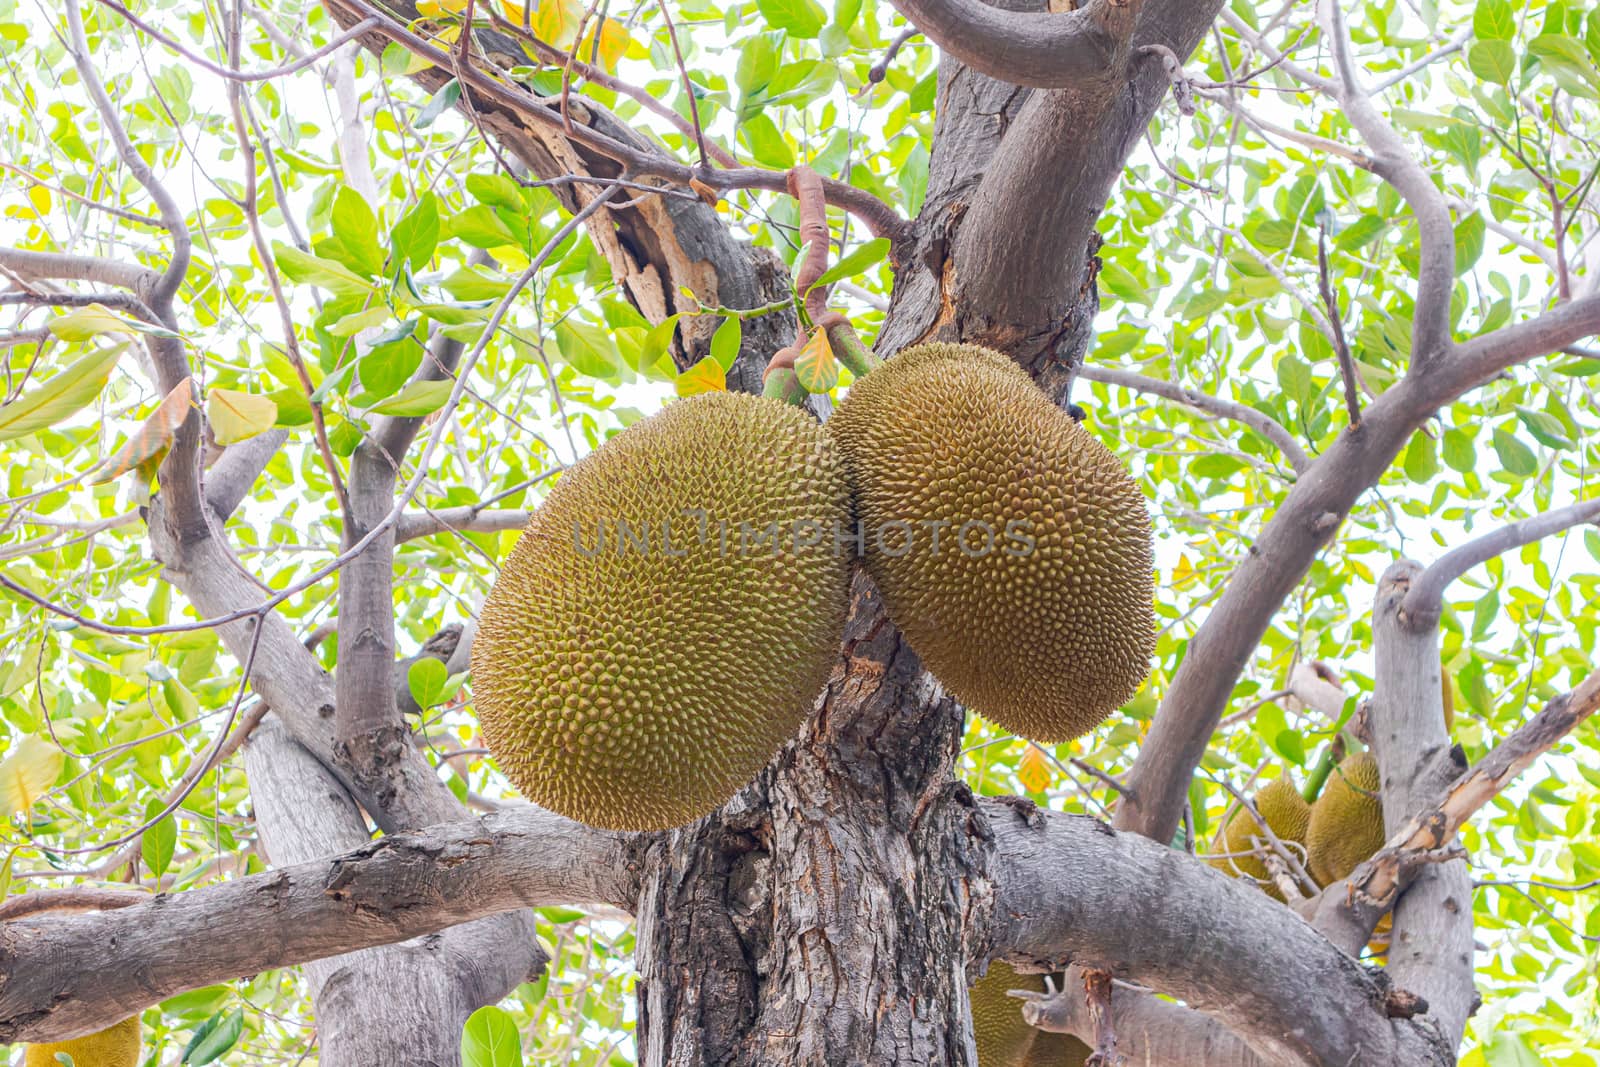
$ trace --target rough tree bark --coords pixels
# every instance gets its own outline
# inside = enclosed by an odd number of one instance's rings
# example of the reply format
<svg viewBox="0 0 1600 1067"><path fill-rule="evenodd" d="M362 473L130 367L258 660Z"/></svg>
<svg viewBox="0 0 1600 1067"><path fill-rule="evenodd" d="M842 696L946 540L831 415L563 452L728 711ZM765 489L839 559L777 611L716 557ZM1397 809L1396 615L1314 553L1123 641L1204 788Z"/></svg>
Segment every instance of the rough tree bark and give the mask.
<svg viewBox="0 0 1600 1067"><path fill-rule="evenodd" d="M374 995L424 997L447 1024L517 981L534 952L478 966L487 944L527 937L526 905L601 900L638 914L639 1061L657 1067L711 1064L975 1063L965 985L994 955L1028 967L1092 964L1186 1002L1164 1006L1128 989L1130 1023L1162 1028L1195 1063L1228 1063L1245 1040L1261 1062L1446 1064L1465 1017L1460 967L1436 954L1459 941L1461 926L1429 919L1458 896L1448 868L1398 914L1397 936L1418 954L1395 970L1440 997L1436 1021L1390 1018L1386 986L1290 911L1163 845L1176 824L1191 771L1261 631L1354 501L1431 411L1510 366L1600 327L1600 298L1586 297L1530 322L1460 346L1425 330L1417 367L1314 463L1285 447L1301 477L1191 646L1133 774L1118 824L1155 840L1006 803L977 802L953 774L963 720L888 620L869 580L857 576L845 644L814 718L754 783L716 814L666 835L605 835L538 812L461 823L462 812L411 745L392 697L393 623L341 629L341 678L331 681L275 614L219 628L279 718L251 747L249 772L277 873L83 920L35 918L0 927L0 1035L48 1036L142 1004L152 991L432 933L476 916L510 913L429 938L313 966L325 1062L380 1062L357 1030L389 1026L379 1039L426 1049L426 1062L454 1062L440 1025L374 1024ZM1092 0L1072 15L1048 15L1045 0L1007 0L988 9L949 0L903 0L902 8L945 48L927 203L907 224L835 184L828 195L893 239L896 286L878 347L886 355L921 339L960 340L1002 348L1064 402L1087 348L1095 308L1095 220L1169 83L1149 45L1187 57L1221 9L1220 0ZM753 308L786 293L780 262L735 240L712 208L694 198L663 195L593 216L588 230L633 302L653 322L701 303ZM563 135L540 98L440 67L416 75L430 89L460 74L465 108L502 149L535 177L655 177L777 189L771 174L683 166L598 105L575 107L576 135ZM219 529L272 449L239 449L233 473L204 508L194 467L198 417L179 436L150 525L169 578L209 617L256 604ZM1377 743L1399 822L1437 799L1437 772L1401 764L1407 743L1441 747L1411 713L1376 718L1393 735ZM393 469L416 428L377 433L352 467L356 540L393 505ZM1439 212L1384 132L1341 51L1337 93L1428 231ZM185 960L176 948L212 917L212 903L273 916L279 941ZM392 536L350 573L341 613L371 623L388 603ZM792 315L751 319L730 386L757 390L765 358L794 337ZM65 971L110 941L127 971L141 975L98 1004L62 999L97 979ZM167 322L187 251L180 218L159 202L177 248L167 273L126 278ZM1380 643L1379 699L1399 708L1423 682L1392 680L1386 666L1421 654ZM674 353L681 367L705 354L714 322L683 318ZM504 68L527 61L514 39L481 32L473 58ZM359 39L371 52L403 37L414 6L391 5L393 21ZM363 0L323 0L344 27L384 14ZM390 837L323 864L312 857L356 845L366 831L356 801ZM152 346L164 389L187 375L181 350ZM300 794L327 802L313 831L287 801ZM590 203L594 187L567 183L556 191L570 210ZM1420 293L1418 320L1431 324L1448 293ZM1449 227L1423 250L1434 277ZM67 278L102 267L57 263ZM160 938L132 936L154 919ZM399 832L439 822L426 836Z"/></svg>

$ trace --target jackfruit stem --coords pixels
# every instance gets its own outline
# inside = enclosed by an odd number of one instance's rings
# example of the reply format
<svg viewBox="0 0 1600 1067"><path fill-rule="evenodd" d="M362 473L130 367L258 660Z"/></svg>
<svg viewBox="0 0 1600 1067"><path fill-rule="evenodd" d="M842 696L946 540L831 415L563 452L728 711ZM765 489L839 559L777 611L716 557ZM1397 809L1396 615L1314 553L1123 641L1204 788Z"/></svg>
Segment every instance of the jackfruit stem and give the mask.
<svg viewBox="0 0 1600 1067"><path fill-rule="evenodd" d="M763 395L799 407L804 405L809 394L799 379L794 365L798 351L798 347L785 347L776 353L766 369L763 378Z"/></svg>
<svg viewBox="0 0 1600 1067"><path fill-rule="evenodd" d="M861 378L882 365L882 361L863 344L848 319L837 311L828 311L816 320L816 324L825 330L833 354L857 379Z"/></svg>
<svg viewBox="0 0 1600 1067"><path fill-rule="evenodd" d="M1348 700L1332 732L1332 739L1323 752L1317 764L1308 778L1302 791L1303 798L1309 803L1316 800L1337 761L1340 748L1337 742L1355 709L1355 702Z"/></svg>

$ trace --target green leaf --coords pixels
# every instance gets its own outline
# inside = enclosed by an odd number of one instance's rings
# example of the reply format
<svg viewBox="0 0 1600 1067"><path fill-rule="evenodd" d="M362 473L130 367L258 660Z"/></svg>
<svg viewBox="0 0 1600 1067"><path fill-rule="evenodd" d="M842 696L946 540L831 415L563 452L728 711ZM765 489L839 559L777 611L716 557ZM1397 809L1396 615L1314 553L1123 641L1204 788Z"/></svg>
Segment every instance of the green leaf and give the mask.
<svg viewBox="0 0 1600 1067"><path fill-rule="evenodd" d="M816 0L757 0L760 13L773 28L783 29L793 36L803 38L815 38L827 20L825 11Z"/></svg>
<svg viewBox="0 0 1600 1067"><path fill-rule="evenodd" d="M1512 434L1503 429L1496 429L1493 434L1493 446L1504 469L1511 474L1523 477L1531 475L1538 469L1535 454Z"/></svg>
<svg viewBox="0 0 1600 1067"><path fill-rule="evenodd" d="M176 821L172 813L160 818L164 805L160 797L152 797L146 805L144 819L149 824L141 837L141 855L146 866L154 877L159 878L168 870L176 849L177 833Z"/></svg>
<svg viewBox="0 0 1600 1067"><path fill-rule="evenodd" d="M237 1043L243 1032L243 1009L236 1009L224 1018L220 1014L214 1015L198 1028L183 1052L181 1063L196 1067L216 1061Z"/></svg>
<svg viewBox="0 0 1600 1067"><path fill-rule="evenodd" d="M504 246L521 246L522 241L488 205L479 204L459 212L450 218L448 226L450 235L478 248L489 249Z"/></svg>
<svg viewBox="0 0 1600 1067"><path fill-rule="evenodd" d="M1473 22L1474 33L1479 40L1510 40L1514 37L1516 30L1515 16L1508 0L1479 0L1474 11Z"/></svg>
<svg viewBox="0 0 1600 1067"><path fill-rule="evenodd" d="M453 108L461 96L461 86L458 80L453 78L442 86L419 112L413 120L412 125L419 129L424 129L432 125L435 120L445 112Z"/></svg>
<svg viewBox="0 0 1600 1067"><path fill-rule="evenodd" d="M488 172L477 172L467 176L465 186L468 193L479 202L492 208L503 208L519 216L527 210L521 187L514 179L505 174Z"/></svg>
<svg viewBox="0 0 1600 1067"><path fill-rule="evenodd" d="M842 258L819 278L816 285L827 285L840 280L856 277L869 268L884 260L888 254L891 241L887 238L875 238L858 247Z"/></svg>
<svg viewBox="0 0 1600 1067"><path fill-rule="evenodd" d="M22 394L14 401L0 408L0 441L9 440L56 425L90 404L99 396L126 343L93 351L56 374L43 384Z"/></svg>
<svg viewBox="0 0 1600 1067"><path fill-rule="evenodd" d="M731 368L739 353L742 342L742 320L735 316L728 316L719 326L713 335L710 347L710 357L726 372Z"/></svg>
<svg viewBox="0 0 1600 1067"><path fill-rule="evenodd" d="M568 317L555 325L554 334L561 359L571 365L578 373L591 378L610 379L615 377L620 361L620 354L614 341L605 330Z"/></svg>
<svg viewBox="0 0 1600 1067"><path fill-rule="evenodd" d="M1537 57L1556 76L1562 87L1575 94L1592 98L1600 97L1600 77L1585 47L1579 42L1567 36L1541 35L1529 42L1528 51ZM1564 72L1568 77L1560 77Z"/></svg>
<svg viewBox="0 0 1600 1067"><path fill-rule="evenodd" d="M1461 219L1454 230L1454 256L1455 270L1458 275L1469 271L1478 261L1484 251L1486 232L1486 222L1479 213L1475 212Z"/></svg>
<svg viewBox="0 0 1600 1067"><path fill-rule="evenodd" d="M1432 481L1438 470L1438 465L1434 443L1425 433L1418 431L1412 437L1405 454L1403 464L1407 476L1414 482L1420 485L1425 485Z"/></svg>
<svg viewBox="0 0 1600 1067"><path fill-rule="evenodd" d="M399 417L417 417L429 414L444 406L453 391L454 383L450 379L412 382L370 410L375 414Z"/></svg>
<svg viewBox="0 0 1600 1067"><path fill-rule="evenodd" d="M415 207L398 221L391 231L390 240L391 262L407 261L415 268L424 268L432 258L441 232L437 199L432 192L425 192Z"/></svg>
<svg viewBox="0 0 1600 1067"><path fill-rule="evenodd" d="M346 186L339 188L333 204L330 221L334 233L344 249L366 274L375 275L381 273L384 265L384 256L378 242L377 217L362 195Z"/></svg>
<svg viewBox="0 0 1600 1067"><path fill-rule="evenodd" d="M1494 622L1498 618L1500 611L1500 598L1497 589L1490 588L1479 597L1474 607L1471 633L1474 641L1482 641L1487 637Z"/></svg>
<svg viewBox="0 0 1600 1067"><path fill-rule="evenodd" d="M1442 442L1442 454L1444 461L1451 469L1461 473L1466 473L1475 469L1477 462L1476 452L1470 435L1459 429L1450 429L1445 432Z"/></svg>
<svg viewBox="0 0 1600 1067"><path fill-rule="evenodd" d="M1516 55L1511 45L1501 40L1476 41L1468 50L1468 67L1478 77L1484 81L1502 85L1509 84L1516 71Z"/></svg>
<svg viewBox="0 0 1600 1067"><path fill-rule="evenodd" d="M735 69L734 84L747 96L757 93L771 82L779 67L779 46L772 36L763 34L748 38L741 47L739 59Z"/></svg>
<svg viewBox="0 0 1600 1067"><path fill-rule="evenodd" d="M465 1023L462 1034L461 1051L463 1067L522 1067L523 1061L520 1034L513 1018L505 1010L493 1005L477 1009Z"/></svg>
<svg viewBox="0 0 1600 1067"><path fill-rule="evenodd" d="M358 275L345 265L334 260L317 256L281 242L274 242L273 247L274 257L279 269L288 280L298 283L319 285L338 296L353 296L372 292L372 287L368 280Z"/></svg>
<svg viewBox="0 0 1600 1067"><path fill-rule="evenodd" d="M1346 251L1353 251L1363 247L1379 237L1389 226L1388 220L1376 215L1366 214L1358 218L1339 233L1334 242L1335 246Z"/></svg>
<svg viewBox="0 0 1600 1067"><path fill-rule="evenodd" d="M928 184L930 155L928 150L919 139L914 145L898 175L898 183L904 198L904 206L907 213L913 217L920 211Z"/></svg>
<svg viewBox="0 0 1600 1067"><path fill-rule="evenodd" d="M680 318L680 314L673 314L651 328L642 342L635 369L642 373L659 361L667 353Z"/></svg>
<svg viewBox="0 0 1600 1067"><path fill-rule="evenodd" d="M440 703L445 684L448 679L448 671L445 664L438 659L427 657L416 661L409 667L407 680L409 690L413 698L421 708L426 709Z"/></svg>
<svg viewBox="0 0 1600 1067"><path fill-rule="evenodd" d="M785 170L793 166L795 161L792 150L773 120L766 113L757 113L747 118L740 127L740 133L755 159L760 163L774 169Z"/></svg>
<svg viewBox="0 0 1600 1067"><path fill-rule="evenodd" d="M1570 449L1576 447L1567 432L1567 428L1562 421L1549 413L1518 405L1516 409L1519 419L1535 439L1547 447L1554 449Z"/></svg>

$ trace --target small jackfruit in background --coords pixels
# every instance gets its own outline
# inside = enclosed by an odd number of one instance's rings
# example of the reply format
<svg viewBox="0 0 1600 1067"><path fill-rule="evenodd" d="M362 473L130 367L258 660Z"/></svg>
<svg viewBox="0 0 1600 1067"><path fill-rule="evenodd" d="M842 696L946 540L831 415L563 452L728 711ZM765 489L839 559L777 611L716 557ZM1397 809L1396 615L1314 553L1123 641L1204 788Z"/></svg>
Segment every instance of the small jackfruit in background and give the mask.
<svg viewBox="0 0 1600 1067"><path fill-rule="evenodd" d="M1386 840L1380 790L1380 775L1376 760L1370 752L1364 751L1346 757L1334 770L1312 808L1306 840L1311 874L1318 883L1324 886L1343 879L1380 849Z"/></svg>
<svg viewBox="0 0 1600 1067"><path fill-rule="evenodd" d="M75 1067L136 1067L142 1043L139 1016L135 1015L106 1029L67 1041L25 1045L23 1067L61 1067L61 1062L56 1057L56 1053L64 1053L70 1056Z"/></svg>
<svg viewBox="0 0 1600 1067"><path fill-rule="evenodd" d="M835 540L849 529L848 491L841 465L821 427L795 407L745 394L709 393L680 400L620 433L565 473L533 516L483 606L472 654L473 692L485 739L503 770L530 801L596 827L631 830L665 829L708 814L746 784L803 724L837 657L847 606L851 552Z"/></svg>
<svg viewBox="0 0 1600 1067"><path fill-rule="evenodd" d="M1009 731L1043 744L1064 741L1088 732L1131 696L1146 676L1154 646L1153 563L1150 522L1143 493L1111 452L1047 398L1018 366L1000 353L969 345L929 344L907 349L854 384L827 426L847 465L865 535L865 562L891 616L929 669L955 698Z"/></svg>
<svg viewBox="0 0 1600 1067"><path fill-rule="evenodd" d="M1284 896L1274 883L1261 856L1253 853L1252 837L1266 838L1255 820L1241 806L1225 824L1213 844L1212 851L1219 854L1208 862L1232 876L1251 878L1272 897L1282 901ZM1274 834L1288 847L1305 846L1312 810L1286 773L1258 791L1253 798L1254 805Z"/></svg>
<svg viewBox="0 0 1600 1067"><path fill-rule="evenodd" d="M997 960L990 964L987 973L972 986L969 992L979 1067L1081 1067L1091 1052L1085 1044L1073 1036L1042 1031L1025 1022L1021 1013L1022 1001L1007 995L1009 990L1021 989L1041 993L1046 992L1044 975L1018 973L1009 965Z"/></svg>

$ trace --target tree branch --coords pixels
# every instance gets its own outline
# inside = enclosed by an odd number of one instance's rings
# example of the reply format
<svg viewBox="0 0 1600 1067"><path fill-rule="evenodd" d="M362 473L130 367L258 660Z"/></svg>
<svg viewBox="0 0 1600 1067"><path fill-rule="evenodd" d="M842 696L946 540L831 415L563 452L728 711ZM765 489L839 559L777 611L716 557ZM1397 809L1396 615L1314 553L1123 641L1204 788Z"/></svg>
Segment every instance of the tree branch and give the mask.
<svg viewBox="0 0 1600 1067"><path fill-rule="evenodd" d="M893 0L898 11L931 41L973 70L1015 85L1038 88L1083 88L1083 84L1117 74L1116 61L1124 51L1139 4L1134 0L1094 0L1072 12L1013 12L976 0Z"/></svg>
<svg viewBox="0 0 1600 1067"><path fill-rule="evenodd" d="M1269 1067L1269 1063L1218 1021L1192 1009L1158 999L1142 990L1119 983L1113 985L1111 1010L1119 1050L1127 1064L1158 1064L1162 1067ZM1023 1000L1022 1015L1029 1024L1049 1032L1070 1034L1089 1044L1093 1039L1093 1026L1086 1001L1074 986L1070 970L1066 988L1054 995L1031 993Z"/></svg>
<svg viewBox="0 0 1600 1067"><path fill-rule="evenodd" d="M1571 691L1554 698L1540 712L1498 744L1477 765L1457 776L1443 796L1390 833L1385 846L1344 881L1328 886L1310 908L1313 924L1337 944L1361 944L1385 911L1393 907L1420 868L1440 858L1465 823L1539 757L1600 708L1600 671L1595 671Z"/></svg>
<svg viewBox="0 0 1600 1067"><path fill-rule="evenodd" d="M1419 365L1443 356L1450 343L1449 311L1454 279L1454 230L1445 198L1387 119L1377 110L1368 91L1360 84L1350 52L1351 46L1339 0L1319 0L1318 12L1338 76L1331 89L1351 124L1359 131L1371 149L1372 169L1396 189L1412 210L1420 231L1420 264L1418 269L1411 356Z"/></svg>
<svg viewBox="0 0 1600 1067"><path fill-rule="evenodd" d="M180 991L432 933L468 920L520 908L596 901L631 910L638 891L640 856L628 836L599 831L526 805L479 819L436 826L423 833L387 836L332 859L322 859L180 893L159 895L148 904L78 916L43 915L0 925L0 1042L41 1041L102 1027Z"/></svg>
<svg viewBox="0 0 1600 1067"><path fill-rule="evenodd" d="M288 430L273 429L226 448L204 477L207 503L219 522L225 522L243 501L262 472L287 439Z"/></svg>
<svg viewBox="0 0 1600 1067"><path fill-rule="evenodd" d="M1302 473L1310 464L1310 459L1291 433L1270 416L1244 404L1203 393L1172 382L1145 376L1129 371L1086 363L1079 371L1079 376L1086 380L1123 387L1132 391L1151 394L1183 404L1205 413L1243 423L1276 446L1296 473Z"/></svg>
<svg viewBox="0 0 1600 1067"><path fill-rule="evenodd" d="M474 504L454 507L434 509L421 513L408 513L399 520L396 531L396 542L403 542L447 532L460 533L474 532L488 533L522 529L527 523L531 512L521 509L483 509Z"/></svg>
<svg viewBox="0 0 1600 1067"><path fill-rule="evenodd" d="M1511 550L1580 525L1600 523L1600 498L1545 512L1530 518L1507 524L1458 546L1446 553L1420 573L1413 581L1401 607L1401 625L1415 631L1436 627L1442 612L1443 596L1447 587L1471 569Z"/></svg>
<svg viewBox="0 0 1600 1067"><path fill-rule="evenodd" d="M30 251L0 246L0 266L12 271L25 279L42 280L74 280L127 289L145 301L162 275L133 261L61 253Z"/></svg>
<svg viewBox="0 0 1600 1067"><path fill-rule="evenodd" d="M1384 985L1354 959L1337 949L1289 909L1188 855L1134 834L1117 834L1095 820L1043 811L1015 801L983 800L995 839L995 955L1020 966L1058 968L1067 963L1110 970L1117 978L1137 982L1211 1016L1246 1040L1266 1062L1331 1067L1451 1064L1454 1055L1419 1025L1386 1017Z"/></svg>

